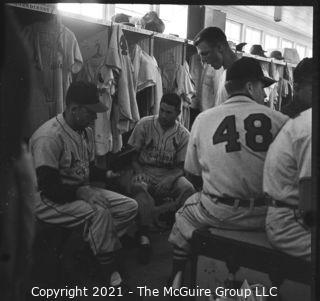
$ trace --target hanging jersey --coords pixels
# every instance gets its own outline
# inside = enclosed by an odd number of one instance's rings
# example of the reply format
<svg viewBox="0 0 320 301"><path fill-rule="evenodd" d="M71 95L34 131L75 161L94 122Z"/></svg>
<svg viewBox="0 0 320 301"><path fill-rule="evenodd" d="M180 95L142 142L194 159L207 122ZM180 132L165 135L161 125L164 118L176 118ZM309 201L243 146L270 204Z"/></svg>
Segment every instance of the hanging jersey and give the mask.
<svg viewBox="0 0 320 301"><path fill-rule="evenodd" d="M239 95L230 98L222 105L208 110L197 116L192 128L185 163L185 169L189 172L198 176L202 176L204 193L221 197L228 196L243 199L262 197L262 180L263 166L267 150L270 144L281 128L288 117L265 106L258 104L248 97Z"/></svg>
<svg viewBox="0 0 320 301"><path fill-rule="evenodd" d="M74 33L62 24L55 22L38 22L29 26L24 29L24 35L31 46L34 63L35 77L34 81L35 85L31 92L29 110L27 113L29 126L25 129L26 135L30 137L33 132L43 123L52 117L64 110L65 104L65 98L66 92L72 80L72 73L78 73L82 66L82 56Z"/></svg>
<svg viewBox="0 0 320 301"><path fill-rule="evenodd" d="M140 118L136 98L136 92L134 88L133 75L133 69L128 46L122 30L118 25L113 25L105 64L113 70L118 76L116 97L117 99L117 104L113 109L119 111L115 113L116 127L121 134L130 130Z"/></svg>
<svg viewBox="0 0 320 301"><path fill-rule="evenodd" d="M275 140L271 145L267 154L264 170L263 187L264 191L274 199L280 201L293 205L299 205L299 181L304 178L311 178L311 129L312 109L308 109L295 118L288 121L279 133Z"/></svg>

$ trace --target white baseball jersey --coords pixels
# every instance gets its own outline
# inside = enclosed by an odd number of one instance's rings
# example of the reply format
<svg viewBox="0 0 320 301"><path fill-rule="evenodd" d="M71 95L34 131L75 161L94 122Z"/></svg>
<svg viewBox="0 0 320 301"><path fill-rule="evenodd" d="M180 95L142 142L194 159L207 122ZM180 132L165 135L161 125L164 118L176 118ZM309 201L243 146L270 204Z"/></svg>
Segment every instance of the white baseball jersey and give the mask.
<svg viewBox="0 0 320 301"><path fill-rule="evenodd" d="M73 130L65 121L62 114L59 114L58 116L51 119L44 124L34 133L30 139L30 149L34 159L35 168L42 166L48 166L59 170L61 178L63 184L76 185L81 185L88 184L89 180L89 163L94 160L94 140L91 128L87 128L80 134Z"/></svg>
<svg viewBox="0 0 320 301"><path fill-rule="evenodd" d="M221 105L207 110L198 115L193 125L187 151L185 163L185 169L189 172L195 175L202 176L203 182L203 192L210 195L214 195L222 197L227 196L243 199L263 197L262 186L263 166L267 150L270 144L287 119L288 117L263 105L258 104L249 97L242 95L238 95L230 98Z"/></svg>
<svg viewBox="0 0 320 301"><path fill-rule="evenodd" d="M139 161L141 164L156 167L169 168L176 167L177 163L184 162L189 136L189 132L182 124L177 121L174 126L166 131L164 131L159 123L157 114L153 116L148 116L143 118L139 121L129 139L128 143L140 152Z"/></svg>
<svg viewBox="0 0 320 301"><path fill-rule="evenodd" d="M299 199L299 182L301 179L311 177L311 131L312 109L310 108L302 113L294 119L290 119L283 127L274 141L271 145L266 158L264 170L263 187L264 191L274 199L280 201L293 205L298 205Z"/></svg>
<svg viewBox="0 0 320 301"><path fill-rule="evenodd" d="M27 126L24 130L24 134L28 137L43 123L64 110L65 104L65 98L68 88L72 81L72 74L79 72L82 67L82 56L74 33L62 24L54 20L47 22L36 22L25 28L23 32L24 36L31 46L32 55L34 59L34 85L31 90L30 102L30 108L27 112L28 121Z"/></svg>

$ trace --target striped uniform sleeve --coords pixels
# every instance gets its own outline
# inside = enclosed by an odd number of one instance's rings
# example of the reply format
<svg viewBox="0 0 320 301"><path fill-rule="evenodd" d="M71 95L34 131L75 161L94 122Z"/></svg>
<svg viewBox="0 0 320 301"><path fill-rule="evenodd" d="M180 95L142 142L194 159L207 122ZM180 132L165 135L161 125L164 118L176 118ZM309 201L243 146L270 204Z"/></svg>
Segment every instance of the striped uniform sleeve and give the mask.
<svg viewBox="0 0 320 301"><path fill-rule="evenodd" d="M40 137L33 141L30 147L30 150L33 156L34 164L35 168L37 168L41 166L48 166L58 170L59 166L59 159L63 149L62 147L56 139L48 137Z"/></svg>
<svg viewBox="0 0 320 301"><path fill-rule="evenodd" d="M184 162L186 156L188 143L190 135L189 131L186 129L184 129L181 134L181 138L177 151L176 155L177 161L177 163Z"/></svg>
<svg viewBox="0 0 320 301"><path fill-rule="evenodd" d="M184 167L185 170L190 173L197 176L201 176L201 168L199 160L199 146L198 142L199 132L198 134L199 128L199 118L196 118L196 119L193 124L191 131L190 138L188 143L185 162Z"/></svg>
<svg viewBox="0 0 320 301"><path fill-rule="evenodd" d="M136 125L128 141L128 144L135 148L135 149L139 151L142 147L144 144L145 139L146 135L146 131L143 120L140 120Z"/></svg>

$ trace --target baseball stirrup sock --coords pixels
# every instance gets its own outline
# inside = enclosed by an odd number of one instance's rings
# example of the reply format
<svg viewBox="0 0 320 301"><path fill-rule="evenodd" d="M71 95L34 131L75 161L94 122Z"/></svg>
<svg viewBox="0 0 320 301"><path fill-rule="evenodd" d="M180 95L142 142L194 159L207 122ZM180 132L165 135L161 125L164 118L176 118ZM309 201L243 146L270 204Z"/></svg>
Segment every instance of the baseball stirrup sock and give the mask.
<svg viewBox="0 0 320 301"><path fill-rule="evenodd" d="M114 263L115 259L114 253L110 252L111 253L99 254L98 253L97 258L100 264L106 265L110 265Z"/></svg>

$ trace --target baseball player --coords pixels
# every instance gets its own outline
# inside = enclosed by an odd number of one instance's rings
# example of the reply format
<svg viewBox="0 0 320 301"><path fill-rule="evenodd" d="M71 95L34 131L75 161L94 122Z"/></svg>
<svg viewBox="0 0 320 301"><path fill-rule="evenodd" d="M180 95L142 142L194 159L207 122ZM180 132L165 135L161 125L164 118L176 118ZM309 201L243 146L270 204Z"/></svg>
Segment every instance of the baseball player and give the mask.
<svg viewBox="0 0 320 301"><path fill-rule="evenodd" d="M218 70L222 67L223 71L220 75L219 73L220 78L217 87L213 87L216 90L213 102L211 103L215 106L222 104L228 97L228 95L224 85L225 84L226 72L227 70L238 58L235 53L231 49L224 33L220 28L216 27L207 27L198 33L194 40L194 45L197 49L198 53L201 57L201 61L210 65L215 69Z"/></svg>
<svg viewBox="0 0 320 301"><path fill-rule="evenodd" d="M266 231L271 244L275 247L291 255L311 261L311 234L310 227L311 221L303 217L313 217L311 198L312 185L311 180L311 125L312 111L311 107L312 97L312 78L314 74L315 63L312 58L305 58L298 64L293 73L294 79L294 101L301 104L297 107L306 108L301 113L297 112L295 117L287 122L281 130L269 149L267 155L264 168L263 187L264 191L268 194L271 199L268 209L266 220Z"/></svg>
<svg viewBox="0 0 320 301"><path fill-rule="evenodd" d="M68 228L83 224L85 225L83 236L84 240L88 242L94 254L100 263L108 285L117 286L124 286L114 261L115 252L121 247L119 237L123 235L131 224L137 213L137 204L134 200L111 191L91 186L89 181L106 179L106 171L94 167L94 151L93 131L87 126L96 119L98 111L103 113L106 109L105 105L99 102L98 91L94 83L74 82L69 87L66 97L66 109L63 114L58 115L45 123L33 134L30 140L30 149L34 159L41 199L36 205L36 214L38 219L53 224Z"/></svg>
<svg viewBox="0 0 320 301"><path fill-rule="evenodd" d="M184 267L190 252L190 246L189 241L194 230L201 227L213 227L248 230L264 228L266 205L262 189L262 179L263 165L268 147L288 117L263 105L265 96L264 88L274 83L273 79L264 76L258 61L252 58L245 57L238 60L227 70L226 79L226 88L230 97L220 106L209 109L199 114L193 125L188 146L185 164L185 170L197 181L203 180L202 190L190 197L176 214L176 220L169 238L174 248L173 257L172 286L178 288L182 285Z"/></svg>
<svg viewBox="0 0 320 301"><path fill-rule="evenodd" d="M155 202L153 197L163 198L169 196L174 197L179 208L189 196L195 192L193 186L184 176L183 167L189 136L189 132L181 123L176 120L180 113L181 103L180 97L173 93L163 94L160 104L159 115L145 117L140 120L134 129L129 139L128 144L135 148L137 154L134 159L133 166L135 174L132 180L132 184L131 191L139 205L139 215L140 219L139 240L140 246L139 261L143 263L147 263L150 256L150 241L148 237L148 228L152 222L152 213Z"/></svg>

